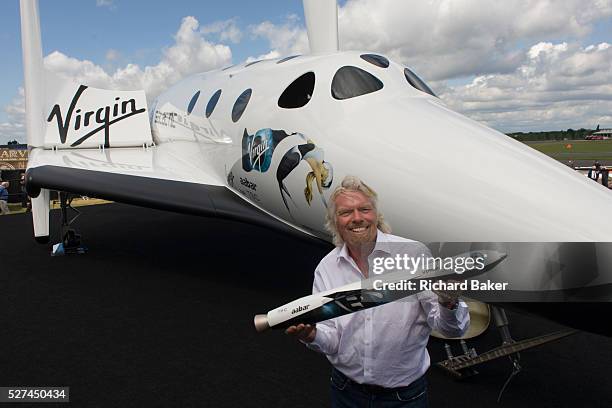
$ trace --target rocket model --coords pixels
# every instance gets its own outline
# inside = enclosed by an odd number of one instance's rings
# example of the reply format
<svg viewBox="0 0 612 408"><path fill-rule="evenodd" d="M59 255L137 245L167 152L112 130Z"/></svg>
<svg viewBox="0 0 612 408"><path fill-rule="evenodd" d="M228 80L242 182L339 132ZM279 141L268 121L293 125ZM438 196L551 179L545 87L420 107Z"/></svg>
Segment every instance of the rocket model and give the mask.
<svg viewBox="0 0 612 408"><path fill-rule="evenodd" d="M450 291L459 289L461 284L469 278L475 277L493 269L506 258L506 254L491 250L481 250L461 254L449 259L458 260L471 259L475 261L472 266L460 273L453 269L438 268L413 272L405 270L398 270L378 275L337 288L303 297L272 310L265 314L260 314L253 317L256 331L261 332L269 328L284 328L302 323L307 324L312 324L369 308L379 306L412 295L424 290L445 290ZM450 262L455 266L458 262Z"/></svg>

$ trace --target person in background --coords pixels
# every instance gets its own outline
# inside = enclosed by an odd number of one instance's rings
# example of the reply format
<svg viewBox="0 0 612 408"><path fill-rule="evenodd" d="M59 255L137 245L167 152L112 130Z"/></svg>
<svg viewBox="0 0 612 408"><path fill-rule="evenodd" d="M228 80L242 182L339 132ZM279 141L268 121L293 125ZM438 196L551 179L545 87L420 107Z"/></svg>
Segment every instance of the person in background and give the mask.
<svg viewBox="0 0 612 408"><path fill-rule="evenodd" d="M592 167L589 171L587 175L588 177L589 178L597 182L599 177L600 169L600 163L595 161Z"/></svg>
<svg viewBox="0 0 612 408"><path fill-rule="evenodd" d="M609 180L609 171L606 167L602 167L601 172L601 179L602 185L608 188Z"/></svg>
<svg viewBox="0 0 612 408"><path fill-rule="evenodd" d="M26 190L25 173L22 173L20 178L21 198L22 204L22 208L26 208L26 212L30 212L31 210L31 203L28 195Z"/></svg>
<svg viewBox="0 0 612 408"><path fill-rule="evenodd" d="M0 213L1 215L5 215L9 213L10 211L8 207L8 200L9 196L8 192L9 182L0 182Z"/></svg>

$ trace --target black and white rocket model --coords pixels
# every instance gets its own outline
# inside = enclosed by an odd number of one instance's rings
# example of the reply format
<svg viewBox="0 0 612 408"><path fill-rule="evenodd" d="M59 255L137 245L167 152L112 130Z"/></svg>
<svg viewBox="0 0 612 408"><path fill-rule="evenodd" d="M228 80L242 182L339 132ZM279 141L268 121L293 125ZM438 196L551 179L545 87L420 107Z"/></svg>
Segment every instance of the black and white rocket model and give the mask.
<svg viewBox="0 0 612 408"><path fill-rule="evenodd" d="M261 332L269 328L284 328L302 323L311 324L385 304L417 293L433 287L444 288L456 288L468 279L478 276L493 269L506 258L506 254L492 250L482 250L464 253L451 258L456 259L481 259L481 263L460 273L452 269L439 268L414 272L405 270L399 270L375 276L327 291L314 294L300 298L272 310L265 314L260 314L253 317L256 330Z"/></svg>

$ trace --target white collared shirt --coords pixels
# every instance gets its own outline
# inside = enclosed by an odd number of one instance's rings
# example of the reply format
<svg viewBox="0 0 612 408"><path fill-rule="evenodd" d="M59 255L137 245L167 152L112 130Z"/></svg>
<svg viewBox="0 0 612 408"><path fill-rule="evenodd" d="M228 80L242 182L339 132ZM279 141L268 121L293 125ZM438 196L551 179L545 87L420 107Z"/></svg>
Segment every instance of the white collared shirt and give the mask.
<svg viewBox="0 0 612 408"><path fill-rule="evenodd" d="M437 296L428 290L404 299L318 323L316 337L312 343L306 344L309 348L325 354L334 367L357 383L373 384L389 388L407 386L424 374L430 366L430 358L426 348L430 332L434 329L449 337L458 337L464 334L469 326L469 315L467 306L462 300L454 311L440 305ZM336 248L321 260L315 271L313 294L365 279L345 246ZM392 242L405 243L409 256L430 256L430 252L426 246L421 243L384 233L379 230L377 234L377 243L372 255L381 250L385 252L385 243Z"/></svg>

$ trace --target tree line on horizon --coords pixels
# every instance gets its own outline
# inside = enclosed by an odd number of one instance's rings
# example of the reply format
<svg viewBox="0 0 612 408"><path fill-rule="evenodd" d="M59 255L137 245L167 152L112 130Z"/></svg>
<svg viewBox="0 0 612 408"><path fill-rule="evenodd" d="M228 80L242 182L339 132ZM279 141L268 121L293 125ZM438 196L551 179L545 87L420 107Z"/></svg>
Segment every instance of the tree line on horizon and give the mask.
<svg viewBox="0 0 612 408"><path fill-rule="evenodd" d="M532 141L562 140L584 140L584 138L597 130L598 129L588 129L582 128L575 130L570 128L566 130L554 131L526 132L507 133L507 135L521 142Z"/></svg>
<svg viewBox="0 0 612 408"><path fill-rule="evenodd" d="M598 125L596 129L589 129L581 128L577 130L570 128L566 130L554 131L524 132L507 133L506 135L514 139L522 142L562 140L584 140L585 137L600 129ZM17 141L9 141L5 146L16 145L21 144Z"/></svg>

